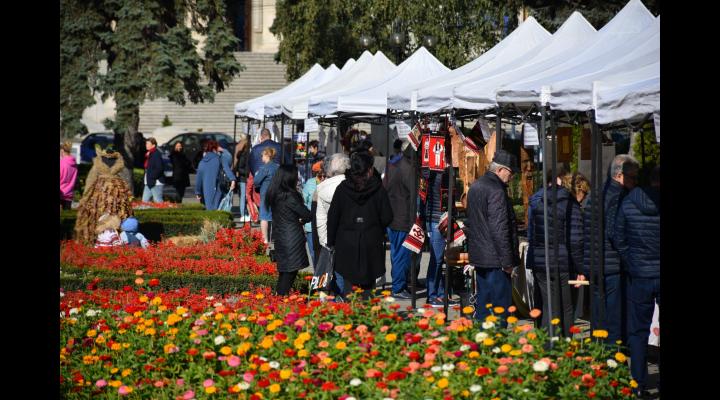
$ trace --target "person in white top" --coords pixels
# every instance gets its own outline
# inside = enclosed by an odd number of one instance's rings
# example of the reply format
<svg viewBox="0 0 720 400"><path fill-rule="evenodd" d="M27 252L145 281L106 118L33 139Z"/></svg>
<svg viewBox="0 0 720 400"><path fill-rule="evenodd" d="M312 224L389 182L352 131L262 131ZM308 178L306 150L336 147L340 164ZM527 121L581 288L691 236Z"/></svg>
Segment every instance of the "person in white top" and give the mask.
<svg viewBox="0 0 720 400"><path fill-rule="evenodd" d="M330 262L332 257L331 249L327 248L327 227L328 213L333 196L337 187L345 178L345 171L350 168L350 159L345 153L337 153L331 155L325 159L324 168L326 177L324 181L318 184L316 191L317 195L317 208L316 215L317 229L320 246L320 254L318 257L318 266L322 263ZM341 276L336 272L333 288L337 294L342 296L344 293L344 282Z"/></svg>

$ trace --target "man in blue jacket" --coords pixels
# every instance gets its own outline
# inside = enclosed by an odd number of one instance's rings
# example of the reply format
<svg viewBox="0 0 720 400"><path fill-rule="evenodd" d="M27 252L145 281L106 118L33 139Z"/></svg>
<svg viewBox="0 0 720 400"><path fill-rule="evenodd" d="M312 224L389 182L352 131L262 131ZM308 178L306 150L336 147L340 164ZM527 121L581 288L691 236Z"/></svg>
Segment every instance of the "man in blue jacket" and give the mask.
<svg viewBox="0 0 720 400"><path fill-rule="evenodd" d="M604 316L600 312L600 300L599 285L593 285L591 319L591 329L607 329L608 335L604 342L614 346L617 340L625 341L626 333L626 293L624 279L624 273L619 253L611 241L614 230L618 208L627 193L636 186L639 164L634 158L626 154L616 155L611 163L608 178L603 189L602 198L604 206L604 227L601 254L604 259ZM584 263L585 277L598 279L600 270L595 266L594 275L590 274L591 245L590 236L591 204L597 197L597 193L591 193L585 209L584 220Z"/></svg>
<svg viewBox="0 0 720 400"><path fill-rule="evenodd" d="M148 202L152 197L154 202L163 202L163 187L165 180L163 168L162 157L159 151L157 151L157 143L156 139L151 137L146 140L146 150L144 166L145 170L144 181L144 188L142 198L142 202Z"/></svg>
<svg viewBox="0 0 720 400"><path fill-rule="evenodd" d="M646 362L648 341L655 303L660 304L660 169L658 165L653 171L651 177L651 186L646 188L635 187L624 199L618 211L614 232L613 241L627 269L628 315L628 343L630 351L632 377L638 382L637 395L641 395L645 389L647 373L647 366Z"/></svg>
<svg viewBox="0 0 720 400"><path fill-rule="evenodd" d="M286 151L282 159L280 155L281 151L281 147L280 144L272 140L270 130L267 128L263 128L260 135L260 141L257 145L253 146L250 153L249 164L252 174L255 175L260 167L263 165L262 160L262 152L266 147L271 146L275 149L275 155L273 160L280 165L284 163L280 160L284 159L286 164L291 162L291 155Z"/></svg>
<svg viewBox="0 0 720 400"><path fill-rule="evenodd" d="M485 304L507 308L512 304L512 293L511 274L515 266L519 265L519 246L515 214L507 193L507 184L519 170L516 156L498 148L487 172L472 184L468 193L467 220L465 232L467 237L470 263L475 269L477 284L475 311L474 318L483 321L490 313ZM499 318L498 322L502 327L507 326L506 318Z"/></svg>

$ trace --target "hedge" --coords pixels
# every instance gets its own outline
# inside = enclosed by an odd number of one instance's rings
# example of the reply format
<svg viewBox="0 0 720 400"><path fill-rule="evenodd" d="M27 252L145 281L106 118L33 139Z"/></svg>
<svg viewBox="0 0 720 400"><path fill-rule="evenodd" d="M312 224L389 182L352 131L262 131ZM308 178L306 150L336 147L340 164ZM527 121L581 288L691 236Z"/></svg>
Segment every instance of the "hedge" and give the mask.
<svg viewBox="0 0 720 400"><path fill-rule="evenodd" d="M163 237L182 235L195 235L199 234L205 219L219 223L224 227L233 227L233 218L231 213L224 211L209 211L193 207L183 207L174 209L152 209L134 210L134 214L139 222L139 230L148 240L159 241ZM78 210L63 210L60 215L60 239L72 239L74 235L74 228Z"/></svg>
<svg viewBox="0 0 720 400"><path fill-rule="evenodd" d="M205 289L209 292L216 294L229 294L260 287L268 287L275 288L277 281L277 277L273 275L254 275L232 276L162 273L149 275L146 279L155 278L159 279L158 289L171 290L182 288L189 288L193 290ZM71 266L61 266L60 287L64 290L84 290L96 278L101 278L97 284L97 288L121 289L125 286L134 286L137 275L112 271L105 271L81 269ZM308 283L304 277L312 274L306 273L299 273L292 287L301 292L308 292Z"/></svg>

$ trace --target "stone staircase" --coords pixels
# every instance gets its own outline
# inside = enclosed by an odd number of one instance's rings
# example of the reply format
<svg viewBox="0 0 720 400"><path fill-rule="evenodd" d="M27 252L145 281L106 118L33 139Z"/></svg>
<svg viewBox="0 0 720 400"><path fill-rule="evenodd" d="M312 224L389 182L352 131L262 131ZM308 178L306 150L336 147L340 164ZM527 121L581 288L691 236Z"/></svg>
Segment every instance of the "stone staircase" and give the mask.
<svg viewBox="0 0 720 400"><path fill-rule="evenodd" d="M153 130L162 126L162 121L166 114L174 126L186 128L192 131L200 129L207 132L223 132L232 136L234 120L233 116L234 104L275 91L287 85L285 77L285 64L275 64L272 53L235 52L234 57L247 68L239 74L223 92L216 94L214 103L205 103L193 104L189 101L184 107L163 99L157 99L153 101L146 101L140 108L139 130L147 136L151 134Z"/></svg>

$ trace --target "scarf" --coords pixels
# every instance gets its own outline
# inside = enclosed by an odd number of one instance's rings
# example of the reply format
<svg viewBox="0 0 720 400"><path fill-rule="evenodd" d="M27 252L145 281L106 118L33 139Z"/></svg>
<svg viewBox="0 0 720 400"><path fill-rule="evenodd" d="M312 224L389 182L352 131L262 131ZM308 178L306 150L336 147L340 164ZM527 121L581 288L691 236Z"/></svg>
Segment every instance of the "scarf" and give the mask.
<svg viewBox="0 0 720 400"><path fill-rule="evenodd" d="M156 151L157 147L154 147L145 154L144 168L146 169L148 168L149 160L150 157L152 153Z"/></svg>

